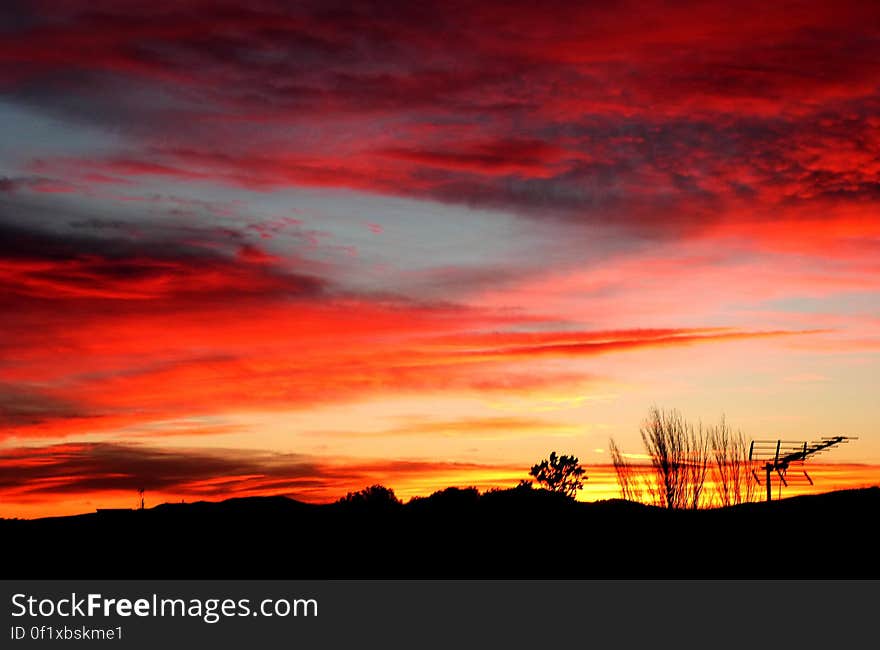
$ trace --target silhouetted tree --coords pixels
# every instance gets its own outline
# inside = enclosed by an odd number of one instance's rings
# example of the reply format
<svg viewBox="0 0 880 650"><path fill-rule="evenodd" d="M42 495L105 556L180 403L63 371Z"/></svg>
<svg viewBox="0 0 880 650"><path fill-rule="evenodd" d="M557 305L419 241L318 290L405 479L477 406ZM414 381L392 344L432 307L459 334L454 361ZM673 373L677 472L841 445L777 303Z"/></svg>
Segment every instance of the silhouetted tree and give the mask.
<svg viewBox="0 0 880 650"><path fill-rule="evenodd" d="M641 435L645 449L651 458L656 481L654 485L649 485L649 490L658 505L672 509L690 508L695 509L699 507L710 462L708 436L704 435L701 424L696 427L685 421L678 410L664 411L654 407L641 428Z"/></svg>
<svg viewBox="0 0 880 650"><path fill-rule="evenodd" d="M402 505L401 501L397 498L392 489L377 484L355 492L350 492L344 497L340 499L337 503L348 506L361 507L373 509L383 509L385 510L398 507Z"/></svg>
<svg viewBox="0 0 880 650"><path fill-rule="evenodd" d="M475 502L479 500L480 494L477 488L472 486L463 488L452 486L434 492L427 498L436 501L444 501L454 503L460 503Z"/></svg>
<svg viewBox="0 0 880 650"><path fill-rule="evenodd" d="M472 511L480 501L480 493L476 487L449 487L432 493L429 497L413 497L407 504L408 509L456 512L460 514Z"/></svg>
<svg viewBox="0 0 880 650"><path fill-rule="evenodd" d="M623 498L638 501L645 493L647 502L663 507L674 509L706 507L716 503L725 506L755 500L755 487L749 467L748 447L740 432L733 433L723 417L719 424L704 429L701 424L694 425L684 420L678 410L664 411L654 407L642 425L641 435L645 450L651 461L651 473L645 473L639 466L630 464L612 438L610 442L610 452Z"/></svg>
<svg viewBox="0 0 880 650"><path fill-rule="evenodd" d="M708 429L714 462L713 471L713 479L717 501L724 507L756 500L756 484L751 474L748 447L744 437L740 431L732 432L723 415L720 424Z"/></svg>
<svg viewBox="0 0 880 650"><path fill-rule="evenodd" d="M558 456L554 450L548 458L533 466L529 472L539 483L551 491L563 494L571 498L575 497L577 490L583 489L583 481L587 479L584 468L580 465L577 457L565 455Z"/></svg>
<svg viewBox="0 0 880 650"><path fill-rule="evenodd" d="M637 474L632 465L617 445L613 439L609 440L609 450L623 499L636 502L641 501L643 492L641 477Z"/></svg>

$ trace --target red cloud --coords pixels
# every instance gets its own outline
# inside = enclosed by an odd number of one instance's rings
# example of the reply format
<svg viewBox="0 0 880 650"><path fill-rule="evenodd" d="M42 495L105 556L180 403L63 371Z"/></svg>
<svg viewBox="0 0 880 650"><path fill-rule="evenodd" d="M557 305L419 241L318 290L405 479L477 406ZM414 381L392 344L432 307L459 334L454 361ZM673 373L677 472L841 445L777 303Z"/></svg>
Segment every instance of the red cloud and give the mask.
<svg viewBox="0 0 880 650"><path fill-rule="evenodd" d="M581 153L569 152L557 146L537 140L504 140L472 143L458 143L455 149L444 151L429 150L393 149L378 152L392 159L408 161L429 167L452 170L456 170L492 176L519 174L530 177L549 177L555 175L554 167L568 157L577 158L584 157Z"/></svg>
<svg viewBox="0 0 880 650"><path fill-rule="evenodd" d="M0 46L0 60L8 62L2 82L12 99L105 126L116 125L130 135L125 150L79 160L46 158L46 169L58 171L57 188L144 177L218 182L263 189L297 185L337 187L511 209L543 218L549 215L634 230L639 234L681 236L718 224L739 223L745 213L761 223L773 223L781 213L800 215L804 201L821 200L833 208L825 219L834 220L840 204L860 203L876 211L878 142L876 137L878 41L867 27L877 21L879 9L871 3L806 1L769 7L764 3L625 3L613 6L558 3L539 8L523 3L487 2L454 11L445 3L396 4L377 20L373 2L324 9L323 3L164 3L71 2L34 6ZM810 238L792 231L793 246Z"/></svg>
<svg viewBox="0 0 880 650"><path fill-rule="evenodd" d="M543 391L597 382L586 362L597 355L803 334L801 320L748 319L770 300L834 291L877 290L880 192L879 42L873 30L880 13L876 3L806 0L792 4L677 2L570 3L344 3L308 2L49 0L16 4L0 45L0 89L16 111L45 115L70 129L114 135L89 146L59 138L7 161L15 176L0 178L0 418L3 437L70 436L235 409L290 409L409 392ZM442 289L465 286L473 306L421 303L393 293L357 295L338 283L330 264L275 256L280 232L316 242L323 232L298 232L299 220L282 216L244 217L234 202L160 197L154 187L185 182L188 192L213 192L218 185L264 192L295 186L339 188L504 210L528 217L536 231L549 221L566 237L533 253L547 268L535 278L520 260L463 268L439 260L422 274ZM56 192L88 211L120 185L127 191L104 202L143 207L134 226L74 218L75 228L45 193ZM262 462L218 466L218 473L263 489L291 489L290 477L267 474ZM614 326L612 318L635 324L737 323L739 328L585 329ZM212 474L182 479L190 493L218 494L222 480ZM877 345L864 322L834 349ZM62 467L58 474L32 477L46 490L71 484ZM556 296L590 310L554 309ZM609 232L614 251L594 264ZM841 323L810 312L809 326ZM679 238L687 255L663 257ZM102 450L54 452L92 458ZM203 219L225 222L216 227L193 227ZM101 464L93 475L111 481ZM694 249L726 252L701 257ZM174 210L154 214L168 200Z"/></svg>
<svg viewBox="0 0 880 650"><path fill-rule="evenodd" d="M731 330L637 330L609 332L563 332L479 334L475 332L519 321L484 310L320 299L295 302L283 300L255 301L251 298L213 307L201 300L193 311L177 300L157 310L121 306L74 321L39 315L44 327L37 337L28 331L24 320L5 325L6 340L16 345L7 355L16 364L0 370L0 380L23 386L38 385L57 386L58 396L83 414L75 419L48 409L32 422L18 422L6 429L6 435L39 436L108 431L121 426L231 410L300 408L329 402L354 400L389 393L524 391L589 381L591 377L556 374L529 376L525 363L550 356L571 359L624 351L801 334L787 331L754 332ZM51 351L40 345L48 336L55 342Z"/></svg>

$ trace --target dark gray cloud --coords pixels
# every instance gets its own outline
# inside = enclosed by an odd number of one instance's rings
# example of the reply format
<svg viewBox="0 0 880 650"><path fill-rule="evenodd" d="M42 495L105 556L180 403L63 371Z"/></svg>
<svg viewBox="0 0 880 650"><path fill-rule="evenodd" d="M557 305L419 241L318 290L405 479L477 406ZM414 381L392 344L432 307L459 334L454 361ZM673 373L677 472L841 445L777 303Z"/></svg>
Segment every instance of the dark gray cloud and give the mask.
<svg viewBox="0 0 880 650"><path fill-rule="evenodd" d="M16 201L0 199L0 262L8 271L0 282L0 300L9 300L11 295L109 298L131 294L158 292L157 297L183 296L206 297L219 292L228 298L251 294L267 297L318 297L326 290L328 283L316 275L285 270L273 264L271 256L261 253L241 232L225 227L198 226L185 223L146 221L141 223L81 216L56 203L31 199Z"/></svg>
<svg viewBox="0 0 880 650"><path fill-rule="evenodd" d="M118 151L79 162L124 177L148 176L192 181L209 180L264 189L292 185L333 186L512 210L537 218L555 217L619 227L650 237L676 237L739 214L731 205L747 197L768 220L774 209L807 198L837 204L848 199L876 201L878 180L859 157L831 165L809 157L856 141L869 158L879 155L872 118L877 113L880 38L868 28L880 15L870 3L802 1L792 8L755 2L732 9L723 3L555 3L539 10L526 3L227 1L217 3L67 2L50 13L20 6L3 53L17 68L2 79L5 99L74 123L88 123L126 136ZM522 139L551 143L563 151L557 156L531 159L509 143Z"/></svg>
<svg viewBox="0 0 880 650"><path fill-rule="evenodd" d="M0 383L0 426L28 426L40 424L49 420L88 417L89 412L76 403L54 395L50 391L34 386L13 385Z"/></svg>
<svg viewBox="0 0 880 650"><path fill-rule="evenodd" d="M12 448L0 451L0 489L33 494L72 494L96 491L134 491L140 488L205 496L235 496L243 493L283 490L295 491L322 488L338 492L340 485L371 484L377 475L413 476L458 469L478 469L479 465L422 461L392 460L329 465L307 455L271 453L251 450L197 449L165 449L118 443L70 443L43 447Z"/></svg>

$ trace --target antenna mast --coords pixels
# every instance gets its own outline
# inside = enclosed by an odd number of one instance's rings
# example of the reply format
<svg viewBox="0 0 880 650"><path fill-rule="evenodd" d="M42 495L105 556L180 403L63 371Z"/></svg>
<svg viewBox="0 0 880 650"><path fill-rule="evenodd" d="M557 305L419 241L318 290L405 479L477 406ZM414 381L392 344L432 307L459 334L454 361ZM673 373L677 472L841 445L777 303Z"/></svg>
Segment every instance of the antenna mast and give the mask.
<svg viewBox="0 0 880 650"><path fill-rule="evenodd" d="M766 440L760 441L752 440L750 445L749 460L752 465L752 473L758 484L762 484L762 480L757 470L762 469L765 475L764 481L768 503L772 499L772 477L774 473L778 476L780 491L783 485L787 487L792 477L787 477L787 471L792 464L798 464L802 466L806 459L830 448L858 438L843 436L824 437L810 443L803 441ZM803 474L809 484L815 485L806 470L802 469Z"/></svg>
<svg viewBox="0 0 880 650"><path fill-rule="evenodd" d="M144 496L145 490L144 488L140 488L138 489L138 493L140 500L140 510L144 510Z"/></svg>

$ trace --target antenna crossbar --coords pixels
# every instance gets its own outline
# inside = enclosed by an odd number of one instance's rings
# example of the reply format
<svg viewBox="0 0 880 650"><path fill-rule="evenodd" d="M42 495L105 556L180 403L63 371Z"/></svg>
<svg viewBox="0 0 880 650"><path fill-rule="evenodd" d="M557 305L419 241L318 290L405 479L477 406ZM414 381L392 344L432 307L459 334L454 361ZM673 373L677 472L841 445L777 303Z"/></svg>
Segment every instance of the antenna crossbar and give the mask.
<svg viewBox="0 0 880 650"><path fill-rule="evenodd" d="M788 486L792 479L797 477L788 476L787 471L792 464L802 465L809 458L824 452L837 445L847 443L857 437L839 436L824 436L811 442L788 440L755 440L751 441L749 452L749 460L752 465L752 473L757 483L762 484L758 469L762 469L765 475L764 481L767 491L767 502L772 499L772 477L773 473L777 474L780 486ZM810 485L814 485L813 481L806 471L802 469L803 475Z"/></svg>

